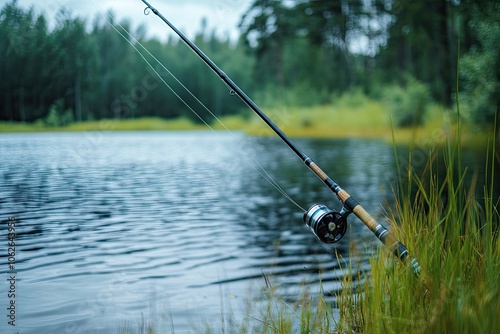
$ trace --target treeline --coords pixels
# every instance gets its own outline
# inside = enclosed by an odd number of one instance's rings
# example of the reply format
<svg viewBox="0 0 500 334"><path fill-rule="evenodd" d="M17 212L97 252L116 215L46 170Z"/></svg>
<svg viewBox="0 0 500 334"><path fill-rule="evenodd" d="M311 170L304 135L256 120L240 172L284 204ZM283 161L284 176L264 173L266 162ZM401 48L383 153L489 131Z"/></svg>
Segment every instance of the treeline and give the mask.
<svg viewBox="0 0 500 334"><path fill-rule="evenodd" d="M108 118L131 118L143 116L157 116L168 118L180 116L197 117L162 83L162 79L173 88L185 102L193 105L193 97L180 87L178 83L134 41L136 39L174 74L179 78L188 89L214 113L223 114L234 110L235 98L231 99L228 89L181 43L173 38L162 44L157 39L144 39L144 28L140 28L128 35L124 28L130 32L131 28L127 22L117 23L110 17L96 17L91 24L82 19L73 17L68 10L63 9L58 13L56 26L49 31L47 18L31 9L25 10L12 1L3 7L0 14L0 119L29 122L42 120L53 125L61 125L75 121ZM251 76L252 61L243 51L233 47L227 40L221 40L212 35L199 34L194 41L213 57L214 61L223 63L228 73L234 74L234 79L246 84ZM153 69L146 64L130 42L151 62ZM196 111L202 115L207 111L198 105ZM154 71L162 75L160 79Z"/></svg>
<svg viewBox="0 0 500 334"><path fill-rule="evenodd" d="M385 93L381 87L392 87L396 101L407 93L417 99L430 99L449 106L453 100L457 88L456 74L459 67L461 96L468 102L471 118L475 123L492 124L499 100L500 9L496 1L446 0L419 1L373 0L299 1L255 0L241 20L241 38L236 44L203 30L196 36L195 43L215 61L236 83L261 103L268 105L278 102L296 105L307 105L332 102L332 96L360 88L365 94L380 98ZM198 120L183 101L191 105L203 117L210 110L219 115L240 112L241 103L230 95L227 87L184 45L174 38L164 42L146 38L144 27L133 31L126 21L119 24L110 17L97 17L91 22L75 17L67 9L61 9L54 27L50 29L46 17L32 9L22 9L15 0L3 6L0 13L0 120L31 122L39 120L55 125L91 119L157 116L169 118L183 115ZM144 62L136 47L149 61L153 61L140 44L157 57L207 108L199 105L196 99L154 61L153 66L161 78ZM179 97L164 86L162 80L171 86ZM123 27L134 36L129 36Z"/></svg>

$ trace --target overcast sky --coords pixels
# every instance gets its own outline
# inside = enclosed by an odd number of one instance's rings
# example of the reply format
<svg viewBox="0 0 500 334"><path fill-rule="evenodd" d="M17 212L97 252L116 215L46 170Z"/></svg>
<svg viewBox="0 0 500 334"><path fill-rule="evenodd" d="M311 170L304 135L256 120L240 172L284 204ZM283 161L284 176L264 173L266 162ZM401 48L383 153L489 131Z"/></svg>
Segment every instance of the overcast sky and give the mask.
<svg viewBox="0 0 500 334"><path fill-rule="evenodd" d="M228 35L234 40L238 35L237 25L241 16L250 5L251 0L147 0L150 4L156 8L179 29L192 38L196 32L201 31L201 21L204 16L207 20L209 31L216 29L218 36L224 36ZM27 8L33 5L37 12L44 12L51 22L60 8L65 7L70 10L73 15L87 18L90 23L98 12L102 14L111 9L119 21L126 18L130 19L134 30L141 24L147 25L148 36L155 36L163 39L173 32L152 13L147 16L143 14L145 6L141 0L18 0L18 5ZM0 3L4 3L8 0L0 0Z"/></svg>

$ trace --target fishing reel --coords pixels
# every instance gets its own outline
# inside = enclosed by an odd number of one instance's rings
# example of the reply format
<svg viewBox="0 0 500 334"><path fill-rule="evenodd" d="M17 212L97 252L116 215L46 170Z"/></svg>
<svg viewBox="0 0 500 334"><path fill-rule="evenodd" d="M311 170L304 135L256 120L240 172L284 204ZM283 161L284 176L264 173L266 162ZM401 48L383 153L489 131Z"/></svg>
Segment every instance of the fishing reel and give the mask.
<svg viewBox="0 0 500 334"><path fill-rule="evenodd" d="M322 204L313 204L304 214L304 221L309 230L321 241L325 243L336 243L345 235L347 228L347 217L351 212L345 207L339 212L330 209L326 206Z"/></svg>

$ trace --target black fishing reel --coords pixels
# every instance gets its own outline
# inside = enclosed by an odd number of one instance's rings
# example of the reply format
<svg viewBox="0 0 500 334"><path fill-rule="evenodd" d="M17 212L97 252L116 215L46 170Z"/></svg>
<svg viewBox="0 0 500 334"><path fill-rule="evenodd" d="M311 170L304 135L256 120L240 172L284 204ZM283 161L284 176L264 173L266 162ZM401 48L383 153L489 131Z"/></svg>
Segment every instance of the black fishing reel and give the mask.
<svg viewBox="0 0 500 334"><path fill-rule="evenodd" d="M313 234L316 235L319 240L325 243L333 243L337 242L345 235L347 228L347 217L351 212L345 207L339 212L330 209L326 206L322 204L314 204L304 214L304 221L306 225Z"/></svg>

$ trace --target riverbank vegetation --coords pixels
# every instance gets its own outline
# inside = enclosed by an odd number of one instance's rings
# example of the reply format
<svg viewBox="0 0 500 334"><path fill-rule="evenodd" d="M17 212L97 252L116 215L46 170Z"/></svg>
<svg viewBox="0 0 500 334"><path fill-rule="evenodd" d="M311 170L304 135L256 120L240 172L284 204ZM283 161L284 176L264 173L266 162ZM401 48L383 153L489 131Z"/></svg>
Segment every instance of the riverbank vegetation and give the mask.
<svg viewBox="0 0 500 334"><path fill-rule="evenodd" d="M383 140L391 143L394 139L397 144L408 144L415 140L428 141L437 136L442 137L442 133L447 129L456 127L457 123L453 118L454 113L440 105L433 103L426 104L425 113L420 126L400 127L393 126L398 116L396 112L390 112L392 103L385 100L381 101L370 98L358 90L334 97L332 102L328 104L305 107L271 107L264 110L289 137L326 138L366 138ZM145 117L133 119L107 119L79 122L71 122L64 125L55 117L50 121L43 120L33 123L28 123L0 121L0 132L7 133L11 132L94 131L137 131L141 130L170 131L181 131L186 130L209 131L209 127L184 116L168 119L157 117ZM222 116L207 123L214 131L240 131L253 136L274 136L273 132L269 129L259 117L249 112ZM467 146L484 146L487 142L490 131L480 131L466 122L462 126L462 143Z"/></svg>
<svg viewBox="0 0 500 334"><path fill-rule="evenodd" d="M392 332L453 333L484 333L497 331L500 327L500 320L497 315L500 304L500 246L499 229L500 223L498 190L494 178L499 157L492 140L488 149L488 160L483 170L475 170L461 163L460 133L454 131L451 137L446 138L444 151L429 146L430 158L422 174L417 174L410 168L400 166L398 186L394 188L394 206L388 209L388 220L398 239L403 240L422 267L421 277L416 277L409 268L397 262L383 249L371 261L370 279L366 280L362 289L353 289L349 276L345 280L345 288L338 298L341 312L339 327L340 331L380 333ZM482 183L478 182L478 175L486 175ZM415 153L410 153L410 162ZM443 170L438 169L439 165L444 166Z"/></svg>

